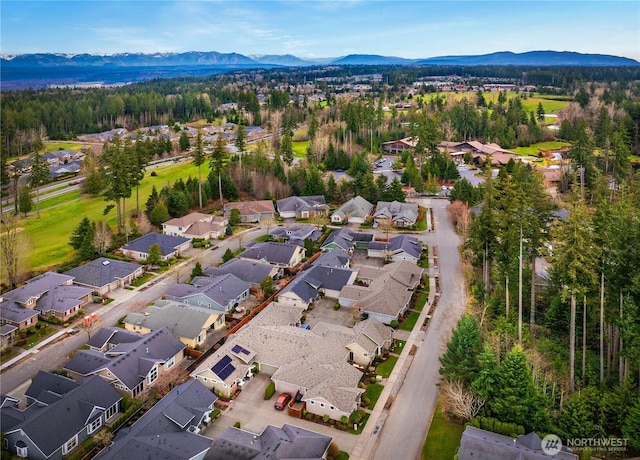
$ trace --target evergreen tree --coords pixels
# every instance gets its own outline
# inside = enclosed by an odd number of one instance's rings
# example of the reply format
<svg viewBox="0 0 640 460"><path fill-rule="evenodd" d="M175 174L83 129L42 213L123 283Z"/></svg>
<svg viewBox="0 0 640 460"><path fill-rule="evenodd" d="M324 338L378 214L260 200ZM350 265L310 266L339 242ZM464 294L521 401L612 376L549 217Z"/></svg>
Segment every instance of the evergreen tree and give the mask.
<svg viewBox="0 0 640 460"><path fill-rule="evenodd" d="M223 263L228 261L234 258L234 256L233 251L229 248L227 248L222 257L222 261Z"/></svg>
<svg viewBox="0 0 640 460"><path fill-rule="evenodd" d="M591 408L589 407L585 397L579 393L573 393L563 404L562 413L558 421L558 426L565 433L568 438L588 438L598 435L592 420L591 413Z"/></svg>
<svg viewBox="0 0 640 460"><path fill-rule="evenodd" d="M520 346L516 345L505 357L500 366L495 397L490 403L490 407L494 416L503 422L516 423L523 426L527 432L531 430L544 430L548 424L548 419L541 401L534 386L532 377L525 353Z"/></svg>
<svg viewBox="0 0 640 460"><path fill-rule="evenodd" d="M387 187L384 194L384 201L392 201L405 202L405 196L404 192L402 188L402 184L396 177L392 181Z"/></svg>
<svg viewBox="0 0 640 460"><path fill-rule="evenodd" d="M266 299L272 295L276 290L273 280L270 276L266 276L261 282L260 284L260 288L263 293L264 297L264 299Z"/></svg>
<svg viewBox="0 0 640 460"><path fill-rule="evenodd" d="M190 141L187 130L183 130L180 135L179 140L179 147L181 152L185 152L189 150L190 145Z"/></svg>
<svg viewBox="0 0 640 460"><path fill-rule="evenodd" d="M91 221L85 216L80 222L72 234L68 244L74 249L79 251L82 246L84 240L85 242L85 236L91 232L92 228Z"/></svg>
<svg viewBox="0 0 640 460"><path fill-rule="evenodd" d="M49 170L47 162L41 154L35 153L31 162L31 169L29 173L29 183L32 189L34 189L36 193L36 208L37 216L40 217L39 202L39 189L49 178Z"/></svg>
<svg viewBox="0 0 640 460"><path fill-rule="evenodd" d="M498 370L498 360L496 355L492 348L487 344L485 344L483 350L478 356L478 361L479 369L477 375L470 385L473 392L483 397L486 402L492 401L495 397L498 385L498 379L499 375Z"/></svg>
<svg viewBox="0 0 640 460"><path fill-rule="evenodd" d="M162 260L162 255L160 247L157 242L149 247L146 261L148 266L159 266Z"/></svg>
<svg viewBox="0 0 640 460"><path fill-rule="evenodd" d="M324 161L325 166L326 170L333 170L338 169L338 160L333 143L330 141L328 148L326 157Z"/></svg>
<svg viewBox="0 0 640 460"><path fill-rule="evenodd" d="M536 115L538 120L543 122L545 119L545 111L543 107L542 102L539 102L536 112Z"/></svg>
<svg viewBox="0 0 640 460"><path fill-rule="evenodd" d="M203 142L201 130L199 129L197 134L195 147L192 153L192 160L193 164L197 166L198 170L198 202L201 210L203 206L202 190L201 167L204 163L206 159L206 155L204 151L204 142Z"/></svg>
<svg viewBox="0 0 640 460"><path fill-rule="evenodd" d="M228 154L225 147L224 141L221 135L218 135L215 145L210 158L210 163L211 173L217 177L218 183L218 196L220 200L221 208L223 205L223 195L222 180L223 172L228 163Z"/></svg>
<svg viewBox="0 0 640 460"><path fill-rule="evenodd" d="M166 205L163 200L159 200L156 206L154 207L149 216L149 220L155 227L161 228L163 222L165 222L171 219L169 212Z"/></svg>
<svg viewBox="0 0 640 460"><path fill-rule="evenodd" d="M32 209L33 207L33 201L30 187L24 185L19 187L18 200L18 206L19 212L23 214L25 218Z"/></svg>
<svg viewBox="0 0 640 460"><path fill-rule="evenodd" d="M153 185L151 193L148 198L146 202L146 211L149 216L160 200L160 197L157 190L155 185Z"/></svg>
<svg viewBox="0 0 640 460"><path fill-rule="evenodd" d="M309 167L306 178L303 188L302 193L304 196L319 195L325 195L325 188L324 183L320 175L318 168L314 165Z"/></svg>
<svg viewBox="0 0 640 460"><path fill-rule="evenodd" d="M331 202L335 199L337 188L337 184L333 175L333 174L329 173L325 189L325 199L327 202Z"/></svg>
<svg viewBox="0 0 640 460"><path fill-rule="evenodd" d="M451 380L459 380L468 385L476 378L479 368L478 359L478 355L483 346L479 326L475 318L469 315L465 315L460 318L444 353L440 358L440 373L445 378Z"/></svg>
<svg viewBox="0 0 640 460"><path fill-rule="evenodd" d="M230 212L229 221L229 225L235 226L240 224L241 222L241 214L239 209L233 208Z"/></svg>
<svg viewBox="0 0 640 460"><path fill-rule="evenodd" d="M632 447L637 450L640 450L640 398L636 398L634 405L631 408L622 427L622 433Z"/></svg>
<svg viewBox="0 0 640 460"><path fill-rule="evenodd" d="M191 273L191 279L192 279L198 276L205 276L202 266L200 262L201 261L196 261L196 263Z"/></svg>

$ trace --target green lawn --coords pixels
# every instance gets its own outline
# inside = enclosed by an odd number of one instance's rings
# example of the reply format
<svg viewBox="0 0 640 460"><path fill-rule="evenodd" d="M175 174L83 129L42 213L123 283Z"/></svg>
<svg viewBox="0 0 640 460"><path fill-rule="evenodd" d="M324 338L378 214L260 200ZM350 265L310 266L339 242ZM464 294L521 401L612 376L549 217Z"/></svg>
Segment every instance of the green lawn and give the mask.
<svg viewBox="0 0 640 460"><path fill-rule="evenodd" d="M570 146L571 144L566 142L558 141L551 141L547 142L544 142L533 144L527 147L518 147L510 150L516 153L522 155L538 156L539 152L539 149L545 149L549 150L554 149L558 149L564 147Z"/></svg>
<svg viewBox="0 0 640 460"><path fill-rule="evenodd" d="M414 308L418 311L422 311L428 299L428 292L422 292Z"/></svg>
<svg viewBox="0 0 640 460"><path fill-rule="evenodd" d="M369 413L365 413L361 421L358 425L358 429L356 430L351 429L350 428L349 433L358 435L361 434L370 416L370 414Z"/></svg>
<svg viewBox="0 0 640 460"><path fill-rule="evenodd" d="M403 350L406 344L406 342L407 341L395 338L393 340L393 344L395 349L393 352L397 354L400 354Z"/></svg>
<svg viewBox="0 0 640 460"><path fill-rule="evenodd" d="M45 326L37 331L35 334L31 334L27 340L27 344L23 348L27 349L31 348L38 343L57 332L57 329L49 326Z"/></svg>
<svg viewBox="0 0 640 460"><path fill-rule="evenodd" d="M376 375L380 375L383 377L389 377L398 359L398 356L390 356L383 362L382 362L376 366Z"/></svg>
<svg viewBox="0 0 640 460"><path fill-rule="evenodd" d="M407 331L412 331L419 317L420 313L418 312L411 312L405 321L400 325L399 329Z"/></svg>
<svg viewBox="0 0 640 460"><path fill-rule="evenodd" d="M44 153L53 152L61 150L65 150L69 149L78 151L87 144L82 144L69 142L59 141L43 141L44 147Z"/></svg>
<svg viewBox="0 0 640 460"><path fill-rule="evenodd" d="M73 259L75 254L68 244L70 236L80 222L85 216L94 221L105 219L115 232L116 220L116 213L114 208L105 217L102 212L109 203L102 197L92 197L85 194L79 199L73 201L64 206L60 206L41 212L41 217L37 218L34 211L29 217L20 221L18 225L23 228L26 237L29 256L27 262L28 268L32 270L42 270L50 268ZM139 193L140 199L140 205L144 210L144 204L154 184L159 191L164 185L171 184L178 178L186 179L190 176L197 177L197 168L190 163L179 163L152 169L157 175L153 177L147 172L141 184ZM71 192L62 196L41 202L41 208L56 203L77 198L76 192ZM136 193L134 189L131 198L126 200L126 210L131 211L135 209L136 199ZM208 168L203 168L203 177L208 174Z"/></svg>
<svg viewBox="0 0 640 460"><path fill-rule="evenodd" d="M155 274L153 273L146 273L141 276L141 277L134 280L131 283L132 286L137 287L141 286L155 276Z"/></svg>
<svg viewBox="0 0 640 460"><path fill-rule="evenodd" d="M425 207L419 206L419 212L418 219L416 223L417 230L422 231L428 230L427 229L427 225L426 214L427 210Z"/></svg>
<svg viewBox="0 0 640 460"><path fill-rule="evenodd" d="M60 205L77 199L81 197L82 193L80 190L73 190L54 197L40 200L40 209L43 210L52 207ZM31 212L35 212L36 200L34 196L34 207L33 205L34 210Z"/></svg>
<svg viewBox="0 0 640 460"><path fill-rule="evenodd" d="M292 145L294 153L294 156L298 158L306 158L307 154L307 148L310 144L310 141L306 140L308 141L301 141L293 142Z"/></svg>
<svg viewBox="0 0 640 460"><path fill-rule="evenodd" d="M521 99L523 108L527 111L536 111L539 103L542 103L545 113L554 113L567 107L572 100L571 97L566 98L559 96L554 96L534 95L534 96ZM448 92L439 94L458 101L464 98L475 103L476 99L476 92L470 91L462 91L460 92ZM498 99L499 91L483 92L486 103L492 102L496 104ZM518 93L511 91L507 91L507 100L518 96ZM429 102L436 95L423 95L425 102Z"/></svg>
<svg viewBox="0 0 640 460"><path fill-rule="evenodd" d="M378 383L374 383L368 385L365 391L364 396L370 399L370 403L368 408L373 409L383 390L384 386Z"/></svg>
<svg viewBox="0 0 640 460"><path fill-rule="evenodd" d="M452 460L456 454L459 446L462 433L464 430L464 426L449 422L445 418L441 412L438 403L433 417L428 434L422 449L421 459L426 460Z"/></svg>

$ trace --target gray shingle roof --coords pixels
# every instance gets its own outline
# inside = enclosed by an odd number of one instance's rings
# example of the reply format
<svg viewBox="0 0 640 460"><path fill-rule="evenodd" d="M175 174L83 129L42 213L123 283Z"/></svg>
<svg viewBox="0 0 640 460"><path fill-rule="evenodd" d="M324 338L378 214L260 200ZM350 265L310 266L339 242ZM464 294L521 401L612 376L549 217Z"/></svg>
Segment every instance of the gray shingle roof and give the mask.
<svg viewBox="0 0 640 460"><path fill-rule="evenodd" d="M314 261L313 261L312 265L316 266L316 265L320 266L344 268L348 267L350 262L350 258L348 254L344 250L340 249L334 249L328 251L324 253Z"/></svg>
<svg viewBox="0 0 640 460"><path fill-rule="evenodd" d="M47 272L31 279L24 285L11 291L6 292L3 297L14 301L23 304L32 298L38 298L54 287L60 286L71 281L73 277L68 275L51 272Z"/></svg>
<svg viewBox="0 0 640 460"><path fill-rule="evenodd" d="M179 246L191 240L184 237L160 234L156 232L151 232L124 245L122 249L130 250L142 253L148 253L149 249L154 243L159 245L162 256L166 256L176 251Z"/></svg>
<svg viewBox="0 0 640 460"><path fill-rule="evenodd" d="M4 321L15 323L20 323L30 318L37 317L39 312L25 308L21 306L15 302L10 300L6 300L1 302L0 303L0 317Z"/></svg>
<svg viewBox="0 0 640 460"><path fill-rule="evenodd" d="M64 312L75 306L81 306L81 298L82 299L90 295L93 289L77 286L56 286L51 289L38 300L35 308L44 313L51 311Z"/></svg>
<svg viewBox="0 0 640 460"><path fill-rule="evenodd" d="M276 202L279 213L294 211L297 215L304 211L319 210L328 210L328 208L324 195L316 195L312 196L293 196L281 199Z"/></svg>
<svg viewBox="0 0 640 460"><path fill-rule="evenodd" d="M249 283L258 284L267 276L271 276L275 269L271 265L234 258L228 261L220 267L215 267L207 268L204 272L208 275L214 276L226 274L231 274L244 281Z"/></svg>
<svg viewBox="0 0 640 460"><path fill-rule="evenodd" d="M166 302L157 302L155 306L148 307L143 313L130 313L123 322L130 324L147 328L151 330L156 330L166 326L175 336L190 339L194 339L200 335L211 315L211 313L197 309L175 302L168 301Z"/></svg>
<svg viewBox="0 0 640 460"><path fill-rule="evenodd" d="M275 227L269 234L276 238L281 238L287 240L301 240L310 239L313 241L317 241L322 234L322 232L317 231L315 226L311 225L293 225L288 227Z"/></svg>
<svg viewBox="0 0 640 460"><path fill-rule="evenodd" d="M414 236L410 235L399 235L394 237L390 238L388 242L378 241L373 241L369 244L368 249L373 250L386 250L390 252L391 255L403 252L417 259L419 258L423 249L421 242Z"/></svg>
<svg viewBox="0 0 640 460"><path fill-rule="evenodd" d="M371 214L373 210L373 204L372 204L360 196L356 196L343 204L333 215L339 216L343 220L346 216L357 217L363 218Z"/></svg>
<svg viewBox="0 0 640 460"><path fill-rule="evenodd" d="M120 279L130 276L142 267L137 264L102 257L65 272L66 275L73 276L76 283L100 288Z"/></svg>
<svg viewBox="0 0 640 460"><path fill-rule="evenodd" d="M49 456L85 427L87 422L97 418L98 412L88 419L95 407L105 409L112 406L121 399L120 395L98 376L93 376L79 382L78 386L65 394L60 400L29 414L25 421L14 428L22 430L38 447L45 455ZM64 423L56 423L56 421L64 421Z"/></svg>
<svg viewBox="0 0 640 460"><path fill-rule="evenodd" d="M326 289L340 291L344 286L348 284L354 273L352 270L316 265L298 274L295 279L286 286L278 295L282 295L290 291L294 292L302 299L306 301L312 301L321 289Z"/></svg>
<svg viewBox="0 0 640 460"><path fill-rule="evenodd" d="M357 232L354 232L347 228L340 228L342 229L335 230L327 237L323 244L323 248L328 246L332 243L336 244L345 251L354 247L355 242L371 242L373 239L373 234Z"/></svg>
<svg viewBox="0 0 640 460"><path fill-rule="evenodd" d="M108 343L114 346L123 343L130 343L139 341L142 337L141 334L131 331L127 331L118 327L103 327L93 333L87 344L92 348L101 349L105 348Z"/></svg>
<svg viewBox="0 0 640 460"><path fill-rule="evenodd" d="M173 459L180 460L193 457L209 449L211 443L211 439L185 431L190 425L199 425L206 414L212 409L217 397L199 381L192 380L175 388L158 402L135 423L130 428L121 431L110 448L103 451L95 458L102 459L135 460L148 458L161 459Z"/></svg>
<svg viewBox="0 0 640 460"><path fill-rule="evenodd" d="M218 304L224 308L239 297L243 293L249 289L250 285L246 282L231 274L227 274L215 277L212 277L210 283L200 287L184 284L177 284L172 286L167 290L166 295L177 299L183 299L194 296L199 295L205 296Z"/></svg>
<svg viewBox="0 0 640 460"><path fill-rule="evenodd" d="M282 429L268 424L261 434L257 436L249 432L230 427L213 440L212 447L205 459L214 460L287 459L312 459L319 460L323 458L332 441L331 437L288 424L283 424Z"/></svg>
<svg viewBox="0 0 640 460"><path fill-rule="evenodd" d="M401 203L397 201L388 202L382 201L377 202L376 212L374 214L374 218L381 217L391 218L394 221L399 220L403 220L411 224L415 223L418 215L418 205L414 203Z"/></svg>
<svg viewBox="0 0 640 460"><path fill-rule="evenodd" d="M264 242L262 243L257 243L243 252L240 257L244 259L263 260L269 263L285 265L289 264L296 251L299 250L299 246L288 243Z"/></svg>

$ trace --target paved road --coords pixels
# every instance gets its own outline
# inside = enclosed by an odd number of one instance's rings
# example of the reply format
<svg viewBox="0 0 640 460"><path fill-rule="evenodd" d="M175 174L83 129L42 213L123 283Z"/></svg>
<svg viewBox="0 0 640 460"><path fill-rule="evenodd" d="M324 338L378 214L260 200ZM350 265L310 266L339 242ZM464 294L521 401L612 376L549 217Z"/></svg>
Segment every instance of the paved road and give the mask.
<svg viewBox="0 0 640 460"><path fill-rule="evenodd" d="M427 330L407 374L401 389L381 431L377 447L373 456L373 460L403 459L419 459L422 446L426 436L435 407L439 390L436 385L439 381L439 357L444 350L452 329L465 308L466 296L458 249L461 240L455 233L447 212L448 200L428 199L416 199L420 205L433 208L435 216L435 232L421 234L419 238L430 245L438 246L440 281L442 294L435 313Z"/></svg>
<svg viewBox="0 0 640 460"><path fill-rule="evenodd" d="M110 295L115 299L112 303L98 309L99 326L109 326L115 324L119 318L133 311L138 310L158 299L168 290L171 285L176 284L176 270L180 273L180 281L185 282L189 277L197 259L206 268L219 262L227 247L236 250L240 240L236 234L232 239L220 241L216 249L203 250L191 249L192 258L182 263L171 271L162 275L162 279L145 288L138 288L132 291L121 289ZM24 361L3 372L0 381L0 393L9 393L34 376L40 370L48 371L61 368L68 359L68 355L88 341L88 334L82 330L79 334L72 336L67 336L63 339L42 349ZM264 228L255 228L244 233L241 240L243 245L255 238L266 233Z"/></svg>

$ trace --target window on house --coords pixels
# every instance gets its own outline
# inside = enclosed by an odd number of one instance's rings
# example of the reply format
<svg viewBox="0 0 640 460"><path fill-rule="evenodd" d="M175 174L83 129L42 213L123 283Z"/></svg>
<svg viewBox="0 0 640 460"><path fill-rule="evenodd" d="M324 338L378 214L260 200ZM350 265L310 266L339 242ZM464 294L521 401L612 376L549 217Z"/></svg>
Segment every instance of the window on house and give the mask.
<svg viewBox="0 0 640 460"><path fill-rule="evenodd" d="M105 415L104 416L105 420L108 420L116 414L118 410L118 404L116 403L105 411Z"/></svg>
<svg viewBox="0 0 640 460"><path fill-rule="evenodd" d="M24 458L28 458L28 447L20 447L16 445L16 452L18 457Z"/></svg>
<svg viewBox="0 0 640 460"><path fill-rule="evenodd" d="M151 370L148 377L148 383L151 384L157 379L158 375L158 368L154 366Z"/></svg>
<svg viewBox="0 0 640 460"><path fill-rule="evenodd" d="M65 443L62 450L63 455L66 454L75 448L78 444L78 438L76 434L75 436Z"/></svg>
<svg viewBox="0 0 640 460"><path fill-rule="evenodd" d="M89 424L88 429L86 433L91 434L98 430L102 425L102 419L103 418L99 417L98 418Z"/></svg>
<svg viewBox="0 0 640 460"><path fill-rule="evenodd" d="M324 407L324 404L322 403L320 403L320 407Z"/></svg>
<svg viewBox="0 0 640 460"><path fill-rule="evenodd" d="M175 363L175 357L173 357L168 361L166 362L165 367L166 369L170 369Z"/></svg>

